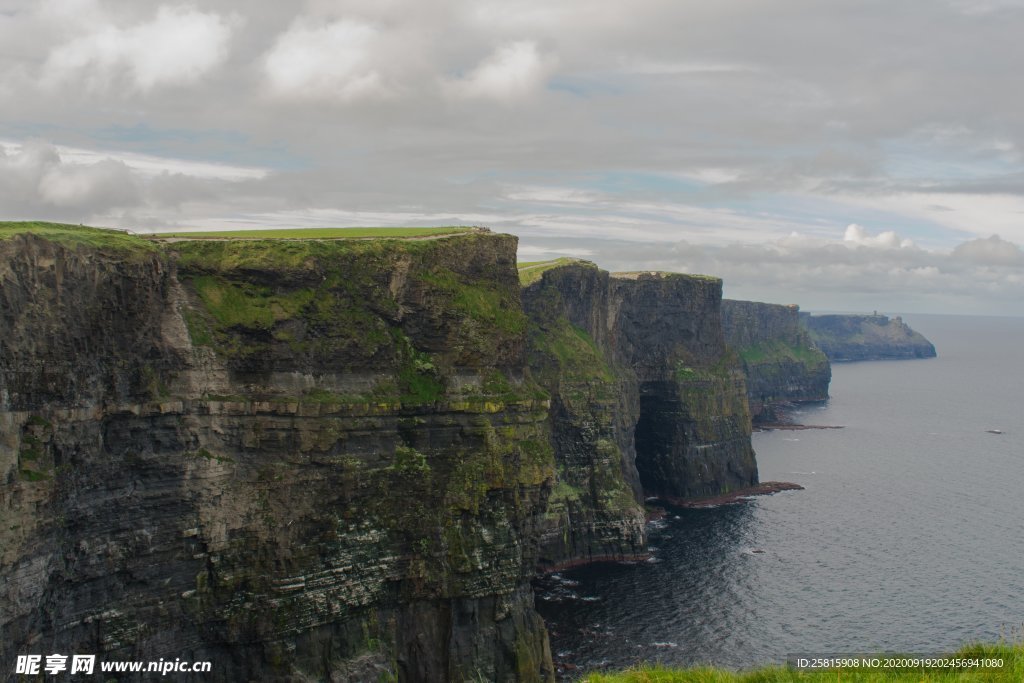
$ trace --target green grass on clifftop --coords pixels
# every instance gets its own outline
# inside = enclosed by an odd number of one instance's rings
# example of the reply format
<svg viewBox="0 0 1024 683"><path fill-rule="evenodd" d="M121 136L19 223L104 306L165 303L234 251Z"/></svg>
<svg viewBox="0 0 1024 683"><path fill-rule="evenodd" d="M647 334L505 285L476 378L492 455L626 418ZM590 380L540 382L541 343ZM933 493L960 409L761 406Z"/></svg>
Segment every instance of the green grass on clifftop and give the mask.
<svg viewBox="0 0 1024 683"><path fill-rule="evenodd" d="M123 251L144 252L148 253L156 250L156 246L146 240L119 230L89 227L85 226L34 221L24 222L0 222L0 240L5 240L23 234L29 234L72 247L80 245L100 249L115 249Z"/></svg>
<svg viewBox="0 0 1024 683"><path fill-rule="evenodd" d="M360 227L338 228L280 229L216 231L202 231L159 233L148 236L157 239L212 239L229 240L242 239L246 240L277 239L357 239L380 238L407 238L440 236L468 232L476 228L461 226L420 228L408 227L380 227L366 228Z"/></svg>
<svg viewBox="0 0 1024 683"><path fill-rule="evenodd" d="M562 257L545 261L525 262L521 262L517 265L520 283L523 286L527 286L537 281L542 277L543 273L555 268L573 264L594 265L587 261L570 257Z"/></svg>
<svg viewBox="0 0 1024 683"><path fill-rule="evenodd" d="M968 682L1017 683L1024 680L1024 645L969 645L951 656L965 659L982 658L1003 659L1002 668L978 668L938 669L934 668L880 669L847 668L816 671L805 671L776 666L767 667L741 672L706 667L681 669L658 666L643 666L623 672L608 674L590 674L581 679L586 683L919 683L964 683ZM886 655L877 655L882 660Z"/></svg>

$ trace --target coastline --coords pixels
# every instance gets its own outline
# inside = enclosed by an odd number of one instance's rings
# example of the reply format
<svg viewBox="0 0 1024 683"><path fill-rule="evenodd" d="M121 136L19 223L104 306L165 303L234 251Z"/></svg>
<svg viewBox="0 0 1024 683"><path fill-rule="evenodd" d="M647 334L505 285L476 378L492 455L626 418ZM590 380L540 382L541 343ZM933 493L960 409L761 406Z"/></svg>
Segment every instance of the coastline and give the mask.
<svg viewBox="0 0 1024 683"><path fill-rule="evenodd" d="M698 508L707 508L740 503L754 496L772 495L779 492L788 491L804 490L804 486L792 482L768 481L753 486L735 490L728 493L698 498L681 499L664 496L656 496L655 498L674 507L691 509Z"/></svg>

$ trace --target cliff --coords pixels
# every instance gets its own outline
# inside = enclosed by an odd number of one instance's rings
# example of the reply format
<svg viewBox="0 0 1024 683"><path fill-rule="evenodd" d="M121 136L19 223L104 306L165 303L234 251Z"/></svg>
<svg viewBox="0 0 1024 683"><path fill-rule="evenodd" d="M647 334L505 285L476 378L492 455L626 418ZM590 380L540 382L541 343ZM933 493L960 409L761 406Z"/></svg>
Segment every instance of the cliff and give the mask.
<svg viewBox="0 0 1024 683"><path fill-rule="evenodd" d="M809 333L800 325L798 306L792 305L781 305L747 301L723 300L722 315L724 332L728 345L738 352L744 367L749 405L754 420L771 422L780 419L778 409L795 402L827 400L831 373L828 357L812 343Z"/></svg>
<svg viewBox="0 0 1024 683"><path fill-rule="evenodd" d="M720 279L660 273L609 274L590 264L570 263L531 271L533 282L521 290L515 266L516 238L477 229L428 239L173 240L155 242L108 231L44 224L0 225L0 665L12 667L15 654L89 652L106 660L210 660L214 668L202 680L535 681L553 678L546 631L534 608L530 581L537 568L608 558L636 558L645 552L643 495L682 499L725 493L757 483L741 357L725 346Z"/></svg>
<svg viewBox="0 0 1024 683"><path fill-rule="evenodd" d="M580 262L543 268L529 264L522 298L530 323L530 368L552 396L552 429L557 475L542 546L541 561L550 566L598 558L635 556L644 551L642 495L679 499L719 494L758 483L756 465L750 443L750 422L739 359L725 347L721 319L721 281L715 278L659 273L610 274L589 263Z"/></svg>
<svg viewBox="0 0 1024 683"><path fill-rule="evenodd" d="M523 290L523 303L530 325L528 358L530 370L551 396L552 441L556 463L556 481L549 504L545 528L541 536L540 564L546 568L599 559L635 559L646 550L645 521L640 482L635 462L634 432L640 412L638 384L631 369L616 362L611 352L609 319L609 274L591 264L581 263L552 269Z"/></svg>
<svg viewBox="0 0 1024 683"><path fill-rule="evenodd" d="M755 455L750 443L751 423L742 369L738 357L726 347L721 318L722 280L704 276L644 272L640 273L616 273L611 279L609 324L616 333L610 338L614 357L635 371L640 393L640 415L636 427L637 467L645 493L673 499L715 495L758 483Z"/></svg>
<svg viewBox="0 0 1024 683"><path fill-rule="evenodd" d="M127 236L51 226L0 234L0 511L0 597L1 663L12 668L15 653L92 652L103 660L176 658L214 662L204 680L551 680L552 672L545 630L533 607L531 579L554 472L546 396L525 371L526 324L516 276L514 237L482 233L420 241L180 242L163 247Z"/></svg>
<svg viewBox="0 0 1024 683"><path fill-rule="evenodd" d="M801 313L800 322L808 331L813 342L833 361L847 361L928 358L937 356L932 343L904 323L900 317L890 318L884 315L813 315Z"/></svg>

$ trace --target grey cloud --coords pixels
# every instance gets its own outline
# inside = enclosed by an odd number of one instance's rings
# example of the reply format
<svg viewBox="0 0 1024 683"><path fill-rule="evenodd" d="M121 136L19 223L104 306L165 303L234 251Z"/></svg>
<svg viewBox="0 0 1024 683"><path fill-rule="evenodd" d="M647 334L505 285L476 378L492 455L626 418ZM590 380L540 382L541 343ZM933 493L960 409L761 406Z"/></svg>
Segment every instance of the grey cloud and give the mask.
<svg viewBox="0 0 1024 683"><path fill-rule="evenodd" d="M139 198L136 182L127 166L120 161L105 160L90 164L65 164L52 146L37 141L25 145L15 153L5 151L0 158L0 201L9 215L23 217L49 217L63 219L81 219L105 212L115 207L135 204Z"/></svg>
<svg viewBox="0 0 1024 683"><path fill-rule="evenodd" d="M1008 225L1023 204L1024 94L1015 65L1024 63L1024 8L1008 0L896 3L880 0L679 3L666 0L586 1L439 0L431 3L315 0L299 4L209 0L196 13L241 21L220 23L223 41L189 72L137 71L123 59L114 59L102 73L125 88L91 88L87 78L63 79L61 88L41 87L53 54L107 24L124 33L153 22L164 5L184 14L182 3L115 0L69 6L23 1L0 20L1 135L7 139L42 130L55 143L103 147L98 131L146 128L184 132L237 131L238 141L207 150L214 162L230 146L286 150L287 159L264 178L229 182L177 174L145 177L114 164L78 169L41 156L21 161L0 160L0 197L7 212L29 217L79 218L86 211L115 223L172 224L323 216L489 217L493 227L607 256L627 268L641 263L708 271L779 292L884 292L886 287L924 292L926 288L998 297L1014 290L1013 254L1002 245L966 245L953 254L908 250L890 251L839 244L756 243L795 230L822 233L861 217L842 213L856 199L865 212L884 200L920 225L929 219L961 234L999 233L1019 242L1024 229ZM276 84L267 74L268 58L296 26L312 32L348 22L368 29L350 70L331 65L332 41L323 40L304 75L283 69ZM617 174L704 178L692 191L655 183L603 193L593 178ZM570 205L510 198L509 187L526 185L595 192L593 202ZM809 219L779 205L808 198L835 203ZM97 62L88 40L71 52L66 73L83 74L76 64ZM989 203L968 217L962 203L977 195L1017 202ZM765 195L777 198L770 217L741 203ZM720 245L664 248L668 236ZM608 241L648 230L656 244ZM349 96L322 96L375 73ZM918 213L894 200L920 194ZM63 182L44 191L44 173ZM985 224L995 211L1003 217L998 226Z"/></svg>
<svg viewBox="0 0 1024 683"><path fill-rule="evenodd" d="M1024 253L1019 246L1003 239L997 235L993 235L988 238L971 240L958 245L952 252L952 257L976 264L996 266L1024 266Z"/></svg>
<svg viewBox="0 0 1024 683"><path fill-rule="evenodd" d="M130 226L130 216L148 215L156 225L167 225L188 216L180 210L213 205L233 206L232 196L243 183L207 177L202 178L177 172L145 173L120 160L105 158L84 161L64 159L56 147L41 141L30 141L19 148L0 148L0 202L6 218L39 219Z"/></svg>
<svg viewBox="0 0 1024 683"><path fill-rule="evenodd" d="M288 105L291 114L316 126L282 126L280 106L262 102L261 60L300 17L276 7L254 10L251 3L221 2L203 3L209 12L245 14L245 26L236 31L226 72L195 84L187 101L157 92L148 98L147 118L179 126L196 116L291 141L313 158L324 156L326 138L347 147L359 139L389 150L386 142L468 130L479 131L469 150L449 149L474 168L481 149L495 166L514 169L554 161L586 169L596 162L621 165L643 158L662 168L685 167L701 152L729 161L743 145L769 145L768 152L790 155L787 146L822 147L806 156L816 162L802 170L816 176L863 174L863 159L820 160L838 143L859 145L906 134L937 121L969 124L982 120L1019 141L1021 124L1011 113L1022 103L1015 76L998 65L1019 63L1018 16L972 16L925 2L910 13L886 3L817 3L795 2L692 5L645 0L620 4L567 3L553 10L541 3L519 3L513 11L497 3L433 2L428 13L417 3L310 3L301 15L314 24L345 19L370 22L382 36L380 52L368 55L370 71L383 68L407 96L388 102L342 108L347 114L300 99ZM447 103L436 91L444 78L468 74L497 49L519 41L535 41L541 53L559 57L554 83L582 76L614 88L575 95L555 90L507 115L498 108ZM669 64L735 63L755 66L749 70L646 74L621 70L623 66L643 60ZM51 96L23 87L23 111L54 119ZM968 71L961 58L965 40L985 43L987 57ZM501 142L511 138L539 141L532 158ZM762 166L755 159L749 168L755 177ZM869 52L858 37L872 37ZM59 98L74 97L75 83ZM970 96L950 96L962 87Z"/></svg>

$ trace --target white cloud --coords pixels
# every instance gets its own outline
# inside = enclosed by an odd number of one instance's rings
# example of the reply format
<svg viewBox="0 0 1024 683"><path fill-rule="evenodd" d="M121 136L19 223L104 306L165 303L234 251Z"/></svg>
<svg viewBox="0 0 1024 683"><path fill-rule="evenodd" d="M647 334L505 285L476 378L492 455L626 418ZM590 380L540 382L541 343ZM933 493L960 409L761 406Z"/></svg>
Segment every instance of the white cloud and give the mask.
<svg viewBox="0 0 1024 683"><path fill-rule="evenodd" d="M1024 194L933 191L935 192L903 192L859 194L841 193L828 195L827 199L835 203L875 211L881 210L910 220L921 221L944 227L963 234L983 236L996 232L1014 241L1024 241Z"/></svg>
<svg viewBox="0 0 1024 683"><path fill-rule="evenodd" d="M504 198L514 201L539 202L554 204L567 204L571 205L584 204L591 204L602 199L600 195L594 192L575 188L532 186L513 187L504 193Z"/></svg>
<svg viewBox="0 0 1024 683"><path fill-rule="evenodd" d="M144 176L154 176L162 174L178 174L206 180L222 180L231 182L266 177L267 169L250 166L242 166L190 160L128 152L97 151L78 147L55 145L53 148L63 162L70 164L88 165L107 159L114 159L123 163L134 172ZM6 146L12 150L19 148L15 143L7 142ZM4 141L0 141L0 146L5 146Z"/></svg>
<svg viewBox="0 0 1024 683"><path fill-rule="evenodd" d="M319 26L312 19L299 19L284 33L279 36L264 60L264 71L273 92L277 95L305 99L332 99L346 101L385 96L390 92L375 64L373 51L380 40L380 31L371 25L353 20L341 20Z"/></svg>
<svg viewBox="0 0 1024 683"><path fill-rule="evenodd" d="M98 91L107 91L126 84L141 91L149 91L159 87L191 84L201 79L225 60L232 31L228 20L217 14L201 12L189 6L164 6L159 7L154 20L124 28L111 25L99 27L52 50L43 67L42 82L52 88L60 88L69 83L83 83L87 88Z"/></svg>
<svg viewBox="0 0 1024 683"><path fill-rule="evenodd" d="M861 225L851 224L846 227L843 240L846 245L861 246L884 249L906 249L915 246L910 239L902 239L893 231L885 231L875 235L871 235Z"/></svg>
<svg viewBox="0 0 1024 683"><path fill-rule="evenodd" d="M540 261L565 256L569 256L586 259L594 254L594 250L583 247L561 247L553 249L549 247L542 247L529 245L525 245L518 248L517 257L520 262L529 261Z"/></svg>
<svg viewBox="0 0 1024 683"><path fill-rule="evenodd" d="M552 59L540 53L535 41L523 40L500 46L463 78L450 81L446 84L448 91L455 96L509 101L517 100L540 89L552 68Z"/></svg>

